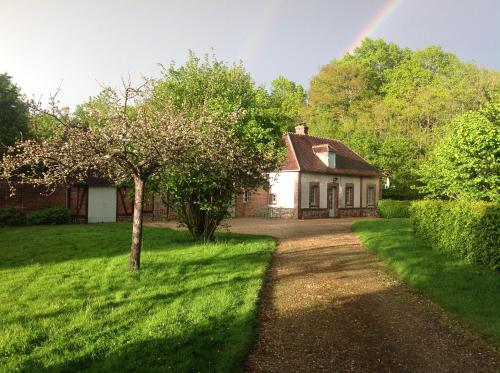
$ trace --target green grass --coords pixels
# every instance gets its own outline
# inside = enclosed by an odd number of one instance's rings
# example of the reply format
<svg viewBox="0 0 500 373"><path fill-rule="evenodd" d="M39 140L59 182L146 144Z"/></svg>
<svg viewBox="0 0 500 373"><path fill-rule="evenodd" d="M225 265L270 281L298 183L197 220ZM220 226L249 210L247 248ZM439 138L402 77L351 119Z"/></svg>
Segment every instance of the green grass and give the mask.
<svg viewBox="0 0 500 373"><path fill-rule="evenodd" d="M186 233L160 228L145 228L141 270L139 274L128 271L127 266L131 228L129 224L104 224L5 228L0 229L0 371L56 372L61 371L202 371L232 372L239 369L253 341L256 321L256 305L264 274L276 244L271 238L239 235L219 235L217 243L205 244L193 242Z"/></svg>
<svg viewBox="0 0 500 373"><path fill-rule="evenodd" d="M485 268L475 266L434 251L416 238L412 229L409 219L391 219L385 220L360 221L353 224L354 229L366 247L377 255L405 282L440 304L449 312L475 329L498 347L500 347L500 274Z"/></svg>

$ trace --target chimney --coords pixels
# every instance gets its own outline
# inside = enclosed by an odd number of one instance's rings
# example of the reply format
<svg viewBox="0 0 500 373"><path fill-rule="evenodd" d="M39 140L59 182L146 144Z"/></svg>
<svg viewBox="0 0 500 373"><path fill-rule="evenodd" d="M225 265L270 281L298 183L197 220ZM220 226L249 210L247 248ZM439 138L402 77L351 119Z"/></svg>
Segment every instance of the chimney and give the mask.
<svg viewBox="0 0 500 373"><path fill-rule="evenodd" d="M304 123L301 124L295 127L295 133L297 134L308 135L308 126Z"/></svg>

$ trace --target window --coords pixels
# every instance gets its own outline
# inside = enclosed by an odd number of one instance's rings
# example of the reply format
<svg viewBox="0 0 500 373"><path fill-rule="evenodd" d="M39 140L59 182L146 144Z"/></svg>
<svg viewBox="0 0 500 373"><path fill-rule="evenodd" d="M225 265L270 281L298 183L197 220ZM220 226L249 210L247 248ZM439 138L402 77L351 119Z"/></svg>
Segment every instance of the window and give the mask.
<svg viewBox="0 0 500 373"><path fill-rule="evenodd" d="M353 207L354 201L354 185L352 184L346 184L345 187L345 203L346 207Z"/></svg>
<svg viewBox="0 0 500 373"><path fill-rule="evenodd" d="M375 200L376 196L375 191L375 187L373 186L368 186L367 193L367 205L370 206L374 206L375 204Z"/></svg>
<svg viewBox="0 0 500 373"><path fill-rule="evenodd" d="M244 191L243 196L243 201L244 203L248 203L249 202L250 194L248 191Z"/></svg>
<svg viewBox="0 0 500 373"><path fill-rule="evenodd" d="M270 193L269 198L269 204L273 204L273 205L277 203L277 197L275 193Z"/></svg>
<svg viewBox="0 0 500 373"><path fill-rule="evenodd" d="M310 185L309 196L309 206L310 208L319 207L319 199L320 195L319 184L316 183L316 184L311 183Z"/></svg>

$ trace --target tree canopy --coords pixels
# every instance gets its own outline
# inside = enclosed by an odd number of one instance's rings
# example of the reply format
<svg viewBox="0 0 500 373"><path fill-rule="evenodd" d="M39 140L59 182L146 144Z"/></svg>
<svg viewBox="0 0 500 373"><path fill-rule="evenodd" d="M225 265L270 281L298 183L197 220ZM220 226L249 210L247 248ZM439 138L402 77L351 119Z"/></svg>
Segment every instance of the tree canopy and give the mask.
<svg viewBox="0 0 500 373"><path fill-rule="evenodd" d="M312 134L340 139L391 177L394 188L390 191L404 198L414 194L412 188L421 184L422 180L417 174L422 161L442 136L448 123L456 116L470 110L477 110L482 106L500 99L500 75L499 71L482 69L473 64L461 62L456 56L436 46L414 51L382 40L365 39L359 47L339 60L335 60L323 67L311 81L308 104L306 112Z"/></svg>
<svg viewBox="0 0 500 373"><path fill-rule="evenodd" d="M271 94L262 88L256 87L250 76L241 65L229 65L213 57L200 59L192 54L184 66L177 67L173 65L163 71L163 76L156 88L159 99L172 101L174 110L181 111L194 115L205 112L212 118L217 118L216 123L223 130L230 134L227 142L218 144L217 151L218 159L206 158L203 152L199 153L196 165L187 172L180 172L174 168L165 167L164 172L151 187L162 194L169 193L169 202L193 236L211 240L218 225L228 214L228 209L235 195L246 189L265 187L267 183L266 173L276 170L280 165L282 150L281 131L294 123L298 110L295 105L303 99L303 92L294 84L283 78L277 80ZM228 120L228 116L237 109L241 115L235 120Z"/></svg>
<svg viewBox="0 0 500 373"><path fill-rule="evenodd" d="M419 189L428 197L452 199L460 198L485 200L489 201L500 202L500 103L489 105L478 111L471 111L461 115L451 122L446 129L446 134L437 144L423 163L420 172L423 186Z"/></svg>
<svg viewBox="0 0 500 373"><path fill-rule="evenodd" d="M12 78L5 73L0 75L0 156L4 153L7 147L13 145L17 140L29 138L29 109L26 101L21 94L19 87L12 82Z"/></svg>

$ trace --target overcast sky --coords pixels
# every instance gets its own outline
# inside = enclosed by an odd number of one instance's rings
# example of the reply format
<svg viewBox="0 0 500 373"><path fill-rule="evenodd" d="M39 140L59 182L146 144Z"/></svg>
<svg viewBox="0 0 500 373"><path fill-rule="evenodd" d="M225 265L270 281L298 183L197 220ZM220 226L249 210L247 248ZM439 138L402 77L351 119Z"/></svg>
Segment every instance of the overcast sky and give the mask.
<svg viewBox="0 0 500 373"><path fill-rule="evenodd" d="M419 48L437 44L466 61L473 61L484 67L500 69L500 0L347 0L343 1L323 0L246 0L157 0L0 0L0 72L8 72L26 94L46 97L62 83L61 102L73 106L98 93L100 87L98 82L117 86L122 76L158 75L158 63L167 64L173 60L180 64L185 60L189 49L202 56L213 48L218 57L229 62L241 60L258 84L267 84L277 76L282 75L307 87L309 80L322 66L334 58L339 58L363 36L380 37L406 47Z"/></svg>

